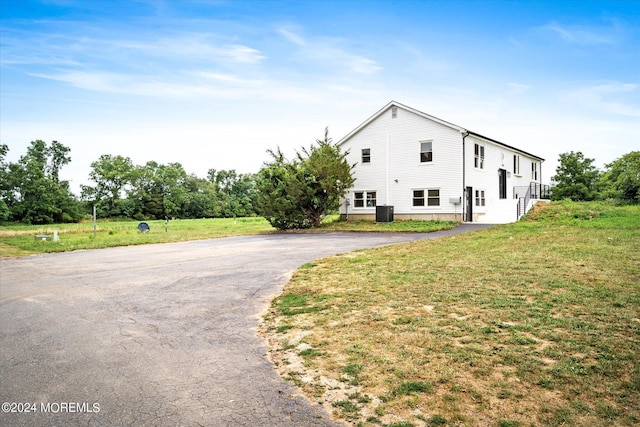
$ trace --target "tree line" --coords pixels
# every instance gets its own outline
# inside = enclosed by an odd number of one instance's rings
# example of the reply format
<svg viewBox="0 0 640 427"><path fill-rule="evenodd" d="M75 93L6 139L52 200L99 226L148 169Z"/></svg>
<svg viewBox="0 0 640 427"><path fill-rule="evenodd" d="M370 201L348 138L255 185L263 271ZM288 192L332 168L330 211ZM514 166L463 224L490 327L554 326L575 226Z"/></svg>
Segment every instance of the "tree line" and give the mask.
<svg viewBox="0 0 640 427"><path fill-rule="evenodd" d="M129 157L106 154L91 163L89 177L92 185L82 185L79 198L70 191L69 182L60 179L60 169L71 162L70 149L57 141L48 144L41 140L32 141L25 154L15 163L5 162L8 146L0 144L0 221L22 222L28 224L44 224L66 222L77 222L91 214L94 208L98 218L129 218L139 220L159 219L264 216L276 229L305 228L317 225L328 214L337 211L341 199L353 182L351 175L352 166L347 165L346 156L329 138L327 129L323 140L319 140L309 149L304 149L292 160L286 160L278 148L276 152L270 151L274 161L266 163L257 174L245 174L230 170L209 169L205 179L186 172L180 163L162 164L152 161L136 166Z"/></svg>
<svg viewBox="0 0 640 427"><path fill-rule="evenodd" d="M92 212L95 205L98 218L112 218L116 217L138 219L237 217L257 215L255 208L257 195L256 190L255 175L238 173L234 170L209 170L205 179L186 172L180 163L161 164L151 160L143 165L135 165L128 157L104 154L91 164L89 177L94 185L82 185L79 198L70 191L69 182L59 179L60 169L71 161L69 148L56 141L49 144L37 139L27 149L27 153L14 163L4 161L9 147L0 144L0 220L37 224L44 224L60 222L77 222Z"/></svg>
<svg viewBox="0 0 640 427"><path fill-rule="evenodd" d="M552 177L551 196L552 200L570 199L574 201L588 201L612 199L625 203L640 203L640 151L633 151L624 155L610 163L605 165L605 171L598 170L594 164L594 159L585 157L583 153L573 151L560 154L556 174Z"/></svg>
<svg viewBox="0 0 640 427"><path fill-rule="evenodd" d="M272 158L255 174L244 174L231 170L209 170L205 179L186 172L180 163L162 164L152 161L137 166L126 156L104 154L91 164L89 178L93 185L82 185L79 198L70 191L69 182L60 179L60 169L71 162L70 149L57 141L48 144L41 140L32 141L25 154L15 163L5 162L9 147L0 143L0 221L39 224L80 221L95 209L99 218L128 218L140 220L174 218L199 218L263 216L277 229L306 228L317 226L328 214L336 212L342 198L354 182L351 165L346 160L347 154L334 144L325 128L325 135L308 149L304 148L291 160L286 159L279 149L268 151ZM571 199L577 201L613 199L628 203L640 203L640 151L631 152L610 163L603 172L593 166L594 160L574 151L560 155L559 164L552 179L551 196L554 200Z"/></svg>

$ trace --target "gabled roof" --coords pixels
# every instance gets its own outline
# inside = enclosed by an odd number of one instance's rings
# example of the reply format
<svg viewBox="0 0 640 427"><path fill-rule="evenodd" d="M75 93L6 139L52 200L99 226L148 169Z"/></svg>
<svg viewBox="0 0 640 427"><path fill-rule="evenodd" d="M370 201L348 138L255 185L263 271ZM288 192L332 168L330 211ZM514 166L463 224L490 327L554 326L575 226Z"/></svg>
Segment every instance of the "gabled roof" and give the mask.
<svg viewBox="0 0 640 427"><path fill-rule="evenodd" d="M425 113L407 106L395 101L391 101L381 109L366 120L356 128L340 140L337 144L341 145L345 143L356 134L392 107L397 107L415 114L422 117L440 124L460 132L463 135L468 134L515 151L530 157L543 161L545 160L540 157L488 137L482 135L467 129L451 123Z"/></svg>

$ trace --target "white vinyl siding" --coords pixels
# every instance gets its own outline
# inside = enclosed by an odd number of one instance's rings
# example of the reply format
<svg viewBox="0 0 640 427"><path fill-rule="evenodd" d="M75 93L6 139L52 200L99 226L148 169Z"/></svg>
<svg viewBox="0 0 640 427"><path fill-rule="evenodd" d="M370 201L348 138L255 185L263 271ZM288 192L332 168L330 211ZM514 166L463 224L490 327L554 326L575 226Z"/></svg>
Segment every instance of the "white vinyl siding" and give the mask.
<svg viewBox="0 0 640 427"><path fill-rule="evenodd" d="M461 196L462 180L462 144L460 131L424 118L409 111L399 109L396 119L387 111L378 116L346 141L342 149L349 152L347 159L350 164L357 164L352 173L360 192L376 189L376 205L394 205L394 213L413 212L417 209L413 204L413 190L425 190L425 208L428 208L426 189L439 189L440 197L440 206L431 206L431 210L440 212L455 211L456 207L448 202L450 198ZM431 142L431 162L421 163L419 159L422 142ZM369 164L362 164L362 149L370 149L371 156ZM364 206L359 210L371 214L375 213L375 209Z"/></svg>
<svg viewBox="0 0 640 427"><path fill-rule="evenodd" d="M357 187L350 191L351 205L358 215L372 217L376 212L376 206L388 205L394 207L394 214L399 217L404 216L456 215L459 220L465 212L465 200L460 204L463 189L469 187L473 189L470 197L475 221L504 220L495 212L515 213L514 187L527 187L531 180L529 175L540 177L540 159L473 133L466 135L463 129L412 110L392 105L376 114L341 142L341 148L347 153L348 163L356 165L353 174ZM506 171L506 199L500 199L499 182L499 170ZM369 150L369 163L366 162L366 150ZM340 211L344 214L346 209L344 204Z"/></svg>

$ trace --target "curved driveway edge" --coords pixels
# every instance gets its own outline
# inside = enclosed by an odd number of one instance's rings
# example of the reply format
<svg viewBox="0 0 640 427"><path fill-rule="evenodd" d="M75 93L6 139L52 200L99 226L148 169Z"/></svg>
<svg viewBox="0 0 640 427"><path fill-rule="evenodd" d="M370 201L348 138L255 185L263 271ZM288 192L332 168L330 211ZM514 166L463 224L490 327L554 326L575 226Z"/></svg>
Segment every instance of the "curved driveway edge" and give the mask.
<svg viewBox="0 0 640 427"><path fill-rule="evenodd" d="M54 425L323 426L337 425L321 407L298 395L295 388L281 379L266 356L268 344L256 336L261 314L283 287L291 273L301 265L322 257L357 249L444 236L489 227L485 225L464 224L450 231L422 234L334 233L285 233L53 254L0 260L0 402L15 403L0 412L0 426ZM31 413L3 412L7 408L23 411Z"/></svg>

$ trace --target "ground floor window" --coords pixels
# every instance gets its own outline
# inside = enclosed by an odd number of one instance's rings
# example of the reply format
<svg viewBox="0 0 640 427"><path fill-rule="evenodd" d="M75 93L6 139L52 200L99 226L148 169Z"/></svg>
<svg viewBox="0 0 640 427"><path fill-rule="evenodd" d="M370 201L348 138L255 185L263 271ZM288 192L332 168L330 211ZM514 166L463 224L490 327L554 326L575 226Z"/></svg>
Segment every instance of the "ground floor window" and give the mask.
<svg viewBox="0 0 640 427"><path fill-rule="evenodd" d="M430 206L440 206L440 190L438 189L430 189L428 190L427 191L427 205Z"/></svg>
<svg viewBox="0 0 640 427"><path fill-rule="evenodd" d="M415 207L436 206L440 206L440 189L418 189L416 190L412 190L412 206Z"/></svg>
<svg viewBox="0 0 640 427"><path fill-rule="evenodd" d="M425 191L423 190L413 190L412 206L417 207L424 207L425 205Z"/></svg>
<svg viewBox="0 0 640 427"><path fill-rule="evenodd" d="M363 191L361 192L354 192L354 208L376 207L376 191Z"/></svg>
<svg viewBox="0 0 640 427"><path fill-rule="evenodd" d="M475 205L478 206L485 206L485 191L483 190L475 190Z"/></svg>

